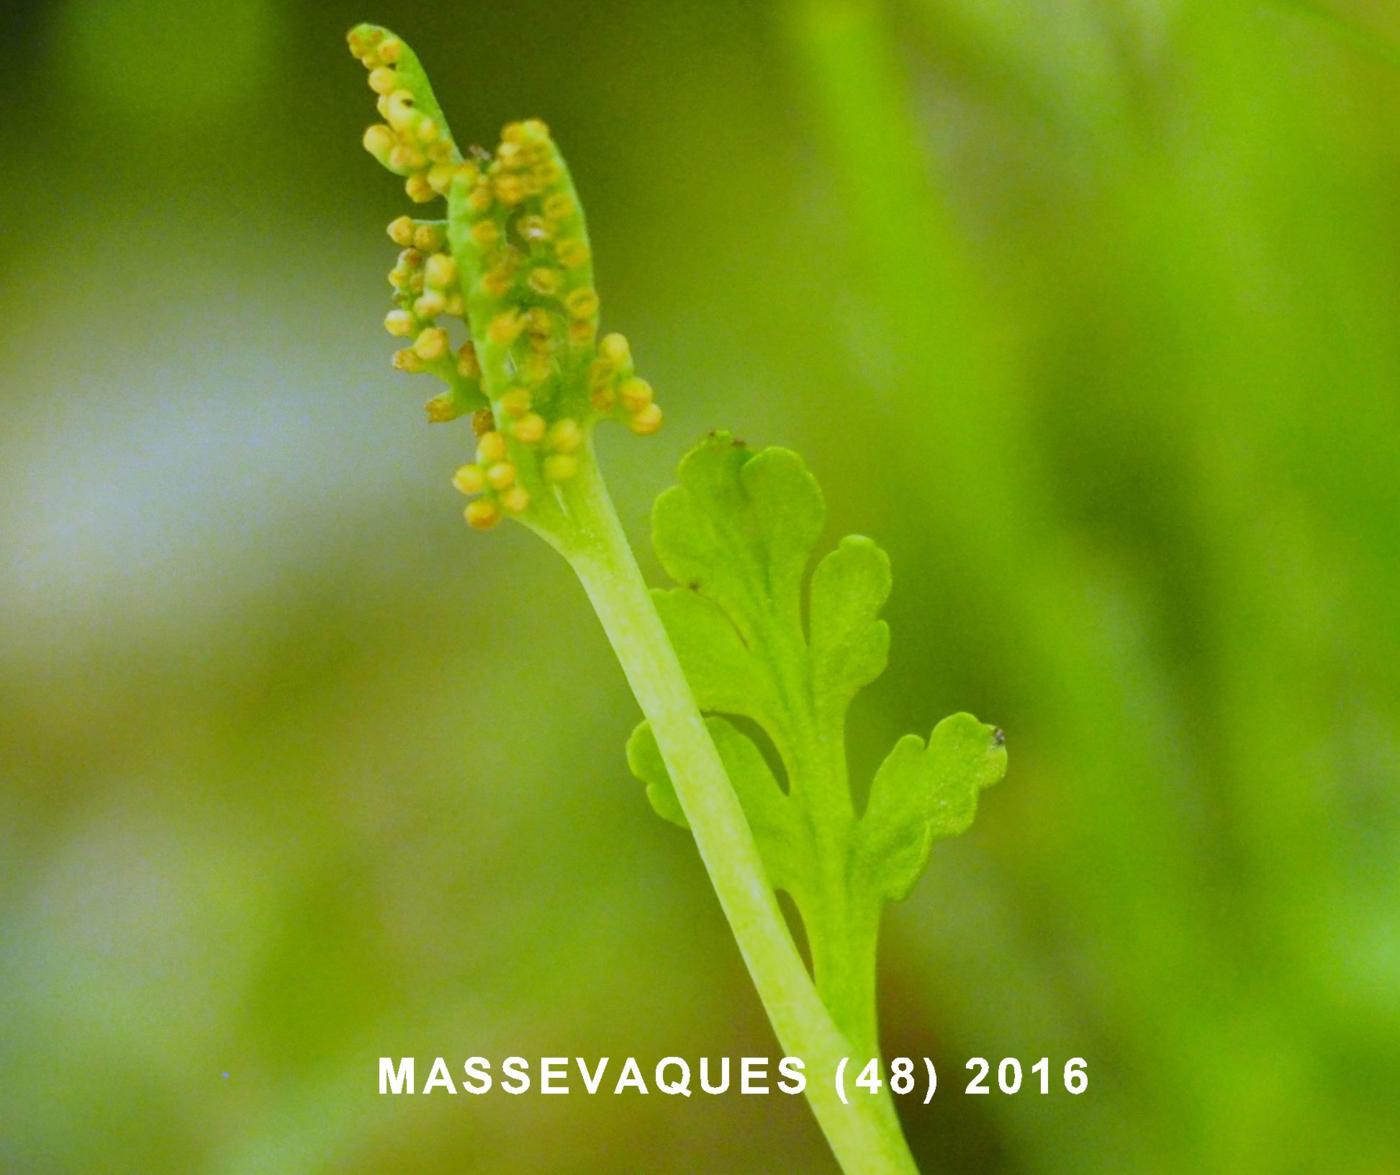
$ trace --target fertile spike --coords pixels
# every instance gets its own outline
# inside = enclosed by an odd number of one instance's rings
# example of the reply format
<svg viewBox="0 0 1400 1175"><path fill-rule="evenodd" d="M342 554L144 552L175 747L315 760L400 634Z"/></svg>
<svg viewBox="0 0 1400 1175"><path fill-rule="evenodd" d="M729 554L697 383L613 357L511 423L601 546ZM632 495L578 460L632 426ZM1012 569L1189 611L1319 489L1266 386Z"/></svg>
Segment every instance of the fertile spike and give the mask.
<svg viewBox="0 0 1400 1175"><path fill-rule="evenodd" d="M393 219L386 231L402 252L389 276L395 303L384 322L390 334L408 343L394 355L395 368L433 374L448 388L426 402L427 416L436 423L471 414L477 436L475 461L459 470L453 484L480 497L468 507L468 522L485 530L507 515L534 515L558 496L543 489L572 482L587 458L593 424L600 418L616 419L640 436L656 431L662 420L650 384L636 376L628 341L616 332L597 337L600 306L584 214L568 169L545 123L534 118L506 124L494 152L460 153L418 57L401 39L374 25L359 25L347 35L352 52L365 66L381 119L365 133L365 148L402 180L407 197L420 205L446 197L447 220ZM454 351L445 327L453 317L467 321L468 341Z"/></svg>

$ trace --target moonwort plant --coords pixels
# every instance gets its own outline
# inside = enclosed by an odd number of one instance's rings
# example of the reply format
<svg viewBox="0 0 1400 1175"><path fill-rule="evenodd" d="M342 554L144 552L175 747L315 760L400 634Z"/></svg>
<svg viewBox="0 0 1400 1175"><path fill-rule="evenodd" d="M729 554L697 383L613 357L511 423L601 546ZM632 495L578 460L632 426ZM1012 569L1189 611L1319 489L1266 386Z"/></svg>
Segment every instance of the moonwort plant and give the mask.
<svg viewBox="0 0 1400 1175"><path fill-rule="evenodd" d="M584 586L645 717L627 744L627 760L659 815L690 830L781 1046L806 1064L806 1094L839 1162L849 1172L914 1171L885 1082L877 1078L856 1089L852 1078L878 1059L875 990L876 942L882 907L906 895L924 868L932 841L967 829L981 789L1002 778L1007 760L1001 732L963 713L942 720L927 740L905 735L878 767L861 811L849 786L843 725L851 698L885 669L890 633L878 615L891 589L888 558L868 537L848 536L806 573L825 521L822 492L799 456L782 448L753 449L723 432L712 433L683 457L676 484L655 501L653 546L674 587L647 591L597 464L592 435L601 421L618 420L639 436L655 433L663 420L649 383L636 375L630 345L620 333L598 337L599 303L584 217L570 174L544 123L532 120L508 124L495 151L459 150L416 55L397 35L362 24L347 37L353 54L367 67L383 121L365 131L364 145L419 205L446 201L445 219L398 217L387 230L402 252L389 276L394 304L384 325L405 343L392 360L399 370L432 374L445 388L426 402L430 422L470 416L476 452L453 476L471 526L485 531L510 518L531 529L564 556ZM788 892L800 917L812 965L805 963L775 896ZM848 1075L844 1099L831 1078L844 1058Z"/></svg>

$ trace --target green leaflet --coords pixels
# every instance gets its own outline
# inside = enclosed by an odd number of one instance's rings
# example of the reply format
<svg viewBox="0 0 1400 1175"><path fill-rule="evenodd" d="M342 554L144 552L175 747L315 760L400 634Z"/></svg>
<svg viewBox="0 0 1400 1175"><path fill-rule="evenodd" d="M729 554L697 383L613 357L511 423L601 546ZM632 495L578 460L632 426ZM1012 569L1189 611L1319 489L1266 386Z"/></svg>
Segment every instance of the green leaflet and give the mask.
<svg viewBox="0 0 1400 1175"><path fill-rule="evenodd" d="M839 723L855 693L883 673L888 658L889 628L878 615L891 590L889 559L872 541L861 536L846 536L838 547L820 562L812 578L809 649L814 700L824 718Z"/></svg>
<svg viewBox="0 0 1400 1175"><path fill-rule="evenodd" d="M725 434L714 434L685 456L676 484L657 499L653 514L653 540L660 562L678 586L652 595L702 711L749 719L771 740L788 779L785 792L755 741L723 716L708 719L710 730L750 825L772 885L791 894L801 913L824 997L852 998L849 973L873 972L873 928L866 940L855 928L873 924L882 903L905 897L923 870L933 840L962 832L971 822L979 791L1002 777L1007 759L1001 732L961 713L938 724L927 744L913 735L900 739L875 775L864 815L856 814L848 781L844 739L845 712L856 693L884 670L890 633L878 615L890 592L889 559L868 537L848 536L819 562L811 577L804 624L803 581L826 516L820 488L797 454L775 447L756 452ZM684 826L685 819L647 724L640 725L628 743L629 764L659 815ZM837 1017L860 1024L861 1010L832 1008ZM845 960L854 945L872 958Z"/></svg>
<svg viewBox="0 0 1400 1175"><path fill-rule="evenodd" d="M899 740L876 772L865 812L857 827L853 851L858 873L890 901L905 898L924 869L933 840L963 833L972 823L980 790L997 782L1005 773L1007 759L1002 732L979 722L971 714L959 713L944 719L935 728L926 746L917 736L907 735Z"/></svg>

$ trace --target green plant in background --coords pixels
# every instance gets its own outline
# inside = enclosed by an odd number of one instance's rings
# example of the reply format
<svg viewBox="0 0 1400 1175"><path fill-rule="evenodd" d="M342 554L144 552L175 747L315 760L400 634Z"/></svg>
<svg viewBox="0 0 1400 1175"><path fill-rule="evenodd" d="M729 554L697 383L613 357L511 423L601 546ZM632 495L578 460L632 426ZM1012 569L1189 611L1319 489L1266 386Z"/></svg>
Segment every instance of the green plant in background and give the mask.
<svg viewBox="0 0 1400 1175"><path fill-rule="evenodd" d="M471 498L464 515L479 530L514 517L565 556L587 591L645 716L628 745L628 760L659 815L690 829L783 1049L808 1063L808 1098L840 1162L850 1171L912 1170L887 1089L841 1101L829 1078L844 1057L860 1068L879 1053L875 1006L876 941L882 906L907 894L923 870L932 840L964 831L973 817L979 791L1001 778L1007 762L1002 733L964 713L946 718L927 739L901 738L876 773L862 808L848 781L843 724L852 697L885 669L889 634L879 614L891 588L888 559L869 538L848 536L806 576L826 516L821 491L797 454L776 447L756 451L726 433L713 433L684 457L677 485L659 496L653 512L653 543L675 588L648 592L595 461L593 430L602 419L617 419L641 436L658 430L662 415L621 334L598 337L599 306L583 214L564 163L543 122L510 123L494 153L458 150L416 55L391 32L361 24L348 35L353 53L366 65L384 122L367 130L364 144L421 205L446 198L445 220L398 218L388 232L404 248L390 277L395 303L385 327L407 343L393 358L402 371L432 373L446 388L426 405L430 421L472 416L476 459L457 470L453 484ZM795 902L812 958L810 973L777 903L777 889ZM465 324L466 338L454 345L452 322Z"/></svg>

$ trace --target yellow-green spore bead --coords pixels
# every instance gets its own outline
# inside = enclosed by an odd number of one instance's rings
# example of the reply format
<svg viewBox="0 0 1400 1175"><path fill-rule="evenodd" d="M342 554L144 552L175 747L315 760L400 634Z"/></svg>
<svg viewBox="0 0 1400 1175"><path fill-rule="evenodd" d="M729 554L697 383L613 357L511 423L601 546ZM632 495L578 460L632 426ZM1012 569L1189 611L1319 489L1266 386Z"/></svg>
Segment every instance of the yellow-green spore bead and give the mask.
<svg viewBox="0 0 1400 1175"><path fill-rule="evenodd" d="M458 468L453 477L453 486L462 493L468 495L473 495L483 492L487 484L484 470L478 464L468 464Z"/></svg>
<svg viewBox="0 0 1400 1175"><path fill-rule="evenodd" d="M522 316L512 310L498 315L491 320L487 330L487 337L493 343L498 345L507 346L516 341L523 330L524 324Z"/></svg>
<svg viewBox="0 0 1400 1175"><path fill-rule="evenodd" d="M421 253L425 255L431 254L442 250L446 242L446 237L441 226L434 224L419 224L415 227L412 242L413 246Z"/></svg>
<svg viewBox="0 0 1400 1175"><path fill-rule="evenodd" d="M391 150L389 154L388 164L391 169L401 174L413 172L425 166L426 160L420 149L399 140Z"/></svg>
<svg viewBox="0 0 1400 1175"><path fill-rule="evenodd" d="M374 124L365 130L362 141L364 148L382 165L388 167L390 154L398 142L390 126L382 124Z"/></svg>
<svg viewBox="0 0 1400 1175"><path fill-rule="evenodd" d="M500 501L505 510L513 514L519 514L526 510L530 503L530 496L528 491L522 486L516 484L501 494Z"/></svg>
<svg viewBox="0 0 1400 1175"><path fill-rule="evenodd" d="M645 380L638 378L630 378L622 382L617 389L618 399L625 411L633 414L637 413L652 403L654 394L651 385Z"/></svg>
<svg viewBox="0 0 1400 1175"><path fill-rule="evenodd" d="M501 432L493 430L486 433L479 438L476 455L478 463L484 466L489 467L503 461L506 457L508 452L508 445L505 437Z"/></svg>
<svg viewBox="0 0 1400 1175"><path fill-rule="evenodd" d="M613 370L629 374L632 362L629 343L623 334L612 332L603 336L598 345L599 356L611 366Z"/></svg>
<svg viewBox="0 0 1400 1175"><path fill-rule="evenodd" d="M452 184L456 169L452 163L447 161L440 161L433 164L426 173L426 182L433 192L440 196L445 196Z"/></svg>
<svg viewBox="0 0 1400 1175"><path fill-rule="evenodd" d="M399 89L389 94L382 100L380 108L387 123L401 135L412 133L420 117L420 113L415 109L413 95L407 89Z"/></svg>
<svg viewBox="0 0 1400 1175"><path fill-rule="evenodd" d="M562 178L562 170L556 162L549 159L545 159L535 165L531 170L531 177L543 190L554 187Z"/></svg>
<svg viewBox="0 0 1400 1175"><path fill-rule="evenodd" d="M457 268L455 260L447 253L434 253L425 262L425 282L428 287L441 290L449 286L456 280Z"/></svg>
<svg viewBox="0 0 1400 1175"><path fill-rule="evenodd" d="M436 198L437 194L428 182L426 177L421 174L415 174L408 177L405 183L405 192L415 203L427 203Z"/></svg>
<svg viewBox="0 0 1400 1175"><path fill-rule="evenodd" d="M513 430L515 437L524 444L537 444L544 436L546 431L546 423L543 417L536 413L529 413L517 421Z"/></svg>
<svg viewBox="0 0 1400 1175"><path fill-rule="evenodd" d="M448 339L446 331L440 328L428 328L419 333L413 345L414 350L424 361L434 361L444 356L448 350Z"/></svg>
<svg viewBox="0 0 1400 1175"><path fill-rule="evenodd" d="M459 375L474 381L481 378L481 367L473 344L469 341L458 350L456 357L456 369Z"/></svg>
<svg viewBox="0 0 1400 1175"><path fill-rule="evenodd" d="M576 452L581 446L584 438L583 429L577 420L566 417L555 422L549 429L546 441L547 448L559 453L568 454Z"/></svg>
<svg viewBox="0 0 1400 1175"><path fill-rule="evenodd" d="M494 220L481 220L472 225L468 234L474 245L483 250L491 249L500 239L500 229Z"/></svg>
<svg viewBox="0 0 1400 1175"><path fill-rule="evenodd" d="M503 174L496 177L493 183L493 190L495 198L508 207L513 207L521 203L525 199L526 194L523 181L520 176L511 174Z"/></svg>
<svg viewBox="0 0 1400 1175"><path fill-rule="evenodd" d="M599 356L589 366L588 377L590 389L596 389L604 387L611 387L615 381L616 369L612 362L605 357Z"/></svg>
<svg viewBox="0 0 1400 1175"><path fill-rule="evenodd" d="M558 242L556 253L560 263L567 268L579 268L587 264L590 255L588 245L580 239L572 238Z"/></svg>
<svg viewBox="0 0 1400 1175"><path fill-rule="evenodd" d="M507 271L493 270L483 275L479 284L482 291L494 299L502 299L510 292L514 285L513 275Z"/></svg>
<svg viewBox="0 0 1400 1175"><path fill-rule="evenodd" d="M453 389L449 389L427 400L424 406L429 423L444 423L457 419L466 411L466 407Z"/></svg>
<svg viewBox="0 0 1400 1175"><path fill-rule="evenodd" d="M413 304L413 311L421 319L433 319L444 312L446 305L446 299L440 291L434 290L428 290L415 300Z"/></svg>
<svg viewBox="0 0 1400 1175"><path fill-rule="evenodd" d="M563 276L558 269L543 266L532 269L526 282L530 289L536 294L547 297L557 296L563 285Z"/></svg>
<svg viewBox="0 0 1400 1175"><path fill-rule="evenodd" d="M521 378L530 386L538 386L546 382L554 374L555 366L550 354L550 344L548 339L536 336L531 339L532 352L524 358L520 368Z"/></svg>
<svg viewBox="0 0 1400 1175"><path fill-rule="evenodd" d="M543 214L549 220L556 223L560 223L567 220L573 216L576 210L576 206L573 200L567 193L559 192L549 196L543 203Z"/></svg>
<svg viewBox="0 0 1400 1175"><path fill-rule="evenodd" d="M558 483L570 480L578 474L578 460L573 454L554 454L545 458L542 467L543 474L547 480Z"/></svg>
<svg viewBox="0 0 1400 1175"><path fill-rule="evenodd" d="M637 435L651 435L660 429L662 422L662 412L658 405L651 403L628 419L627 425L632 432Z"/></svg>
<svg viewBox="0 0 1400 1175"><path fill-rule="evenodd" d="M588 287L582 287L569 293L564 300L565 307L572 319L579 320L585 320L590 319L596 315L599 304L598 296L595 291Z"/></svg>
<svg viewBox="0 0 1400 1175"><path fill-rule="evenodd" d="M468 197L468 204L472 211L479 215L483 216L490 211L494 203L494 196L489 182L483 176L473 188Z"/></svg>
<svg viewBox="0 0 1400 1175"><path fill-rule="evenodd" d="M389 334L396 337L408 337L413 334L415 326L415 318L408 310L397 309L389 312L385 317L384 324Z"/></svg>
<svg viewBox="0 0 1400 1175"><path fill-rule="evenodd" d="M523 418L529 413L532 402L532 395L528 388L520 387L510 388L499 400L499 406L504 414L517 420Z"/></svg>
<svg viewBox="0 0 1400 1175"><path fill-rule="evenodd" d="M499 505L496 501L486 498L479 498L469 503L464 512L464 516L468 524L476 530L489 530L493 528L501 521L501 510Z"/></svg>
<svg viewBox="0 0 1400 1175"><path fill-rule="evenodd" d="M379 27L367 24L359 24L349 30L346 35L347 43L353 55L362 61L372 59L378 61L377 48L385 36L385 31Z"/></svg>
<svg viewBox="0 0 1400 1175"><path fill-rule="evenodd" d="M486 471L486 478L489 485L498 491L507 489L515 483L517 474L516 467L508 461L500 461L490 466Z"/></svg>

